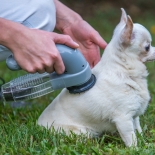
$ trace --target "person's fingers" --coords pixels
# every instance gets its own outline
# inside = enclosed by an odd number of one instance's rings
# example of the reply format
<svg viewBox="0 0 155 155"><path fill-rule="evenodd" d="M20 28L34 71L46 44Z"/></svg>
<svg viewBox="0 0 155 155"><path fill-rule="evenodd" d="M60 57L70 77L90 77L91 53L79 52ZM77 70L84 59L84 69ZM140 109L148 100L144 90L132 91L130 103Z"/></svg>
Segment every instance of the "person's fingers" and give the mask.
<svg viewBox="0 0 155 155"><path fill-rule="evenodd" d="M88 56L88 61L90 65L91 69L92 68L100 61L100 50L99 46L94 45L94 46L91 50L90 52L89 50L89 56L88 54L89 58Z"/></svg>
<svg viewBox="0 0 155 155"><path fill-rule="evenodd" d="M41 74L42 73L46 72L46 71L42 64L38 62L41 62L39 61L35 63L34 62L32 66L32 63L30 67L30 64L29 67L26 67L25 70L26 71L30 73L36 73L37 72Z"/></svg>
<svg viewBox="0 0 155 155"><path fill-rule="evenodd" d="M41 74L47 71L45 69L41 69L41 70L36 71Z"/></svg>
<svg viewBox="0 0 155 155"><path fill-rule="evenodd" d="M92 41L101 48L104 49L105 49L105 48L107 45L106 41L100 36L98 32L95 32L97 33L93 36L92 37Z"/></svg>
<svg viewBox="0 0 155 155"><path fill-rule="evenodd" d="M54 65L53 63L54 71L56 71L56 73L61 74L65 71L65 67L61 57L62 56L58 57L57 61L55 61Z"/></svg>
<svg viewBox="0 0 155 155"><path fill-rule="evenodd" d="M65 67L60 54L56 48L55 46L55 50L54 53L56 54L52 54L52 58L50 59L49 63L46 63L46 67L45 68L46 72L50 73L54 71L58 74L62 74L65 70Z"/></svg>
<svg viewBox="0 0 155 155"><path fill-rule="evenodd" d="M46 72L51 73L55 71L56 72L59 74L62 74L64 72L65 68L63 61L61 57L60 53L56 47L54 42L52 41L53 42L49 42L51 43L47 45L49 45L47 49L45 51L43 55L42 54L40 58L40 55L38 59L40 60L38 62L40 63L42 67L40 71L42 71L43 68ZM39 64L38 65L39 67Z"/></svg>
<svg viewBox="0 0 155 155"><path fill-rule="evenodd" d="M79 46L76 42L75 43L69 35L56 34L55 32L54 42L57 43L64 44L72 48L78 48Z"/></svg>
<svg viewBox="0 0 155 155"><path fill-rule="evenodd" d="M43 65L44 67L45 72L51 73L55 71L54 68L54 60L52 59L50 59L48 64L46 61L46 64Z"/></svg>
<svg viewBox="0 0 155 155"><path fill-rule="evenodd" d="M93 55L94 58L92 64L92 68L99 62L101 58L100 54L100 50L99 46L93 45L97 47L94 49L96 49L94 53L93 52L94 57Z"/></svg>

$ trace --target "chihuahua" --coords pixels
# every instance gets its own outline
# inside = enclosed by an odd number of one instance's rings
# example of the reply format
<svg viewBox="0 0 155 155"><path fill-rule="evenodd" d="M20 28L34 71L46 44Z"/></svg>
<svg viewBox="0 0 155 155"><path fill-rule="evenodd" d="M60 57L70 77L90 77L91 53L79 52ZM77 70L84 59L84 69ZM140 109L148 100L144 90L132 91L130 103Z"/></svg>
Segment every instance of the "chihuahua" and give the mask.
<svg viewBox="0 0 155 155"><path fill-rule="evenodd" d="M155 59L155 47L151 47L151 36L148 30L140 24L133 24L132 19L126 13L124 9L122 9L122 14L120 22L116 27L114 31L113 36L110 42L107 46L99 63L92 69L92 73L95 75L97 80L95 85L89 90L83 93L77 94L70 94L67 89L64 89L42 113L38 120L38 124L47 128L53 127L57 130L62 129L68 134L72 131L77 134L84 133L95 137L100 136L105 132L111 132L118 131L126 146L137 146L137 140L135 132L136 130L142 135L142 130L140 125L139 116L144 114L150 99L147 83L147 79L148 73L144 62L150 61Z"/></svg>

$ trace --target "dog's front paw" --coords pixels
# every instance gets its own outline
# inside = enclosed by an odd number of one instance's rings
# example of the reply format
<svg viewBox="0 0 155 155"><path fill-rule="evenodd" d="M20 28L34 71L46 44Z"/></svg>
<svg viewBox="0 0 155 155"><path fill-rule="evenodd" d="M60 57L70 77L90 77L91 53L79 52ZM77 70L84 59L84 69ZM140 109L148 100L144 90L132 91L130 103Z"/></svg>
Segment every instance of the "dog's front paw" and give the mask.
<svg viewBox="0 0 155 155"><path fill-rule="evenodd" d="M136 133L132 134L132 138L131 140L131 135L127 136L128 138L126 140L125 145L128 147L135 147L133 148L137 147L137 139L135 134Z"/></svg>

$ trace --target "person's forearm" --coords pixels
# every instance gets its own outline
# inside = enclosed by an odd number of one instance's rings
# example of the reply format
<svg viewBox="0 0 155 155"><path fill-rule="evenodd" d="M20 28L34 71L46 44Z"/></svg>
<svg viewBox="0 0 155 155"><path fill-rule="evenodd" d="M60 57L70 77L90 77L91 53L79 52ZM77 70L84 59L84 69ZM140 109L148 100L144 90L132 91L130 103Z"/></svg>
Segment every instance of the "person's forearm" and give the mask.
<svg viewBox="0 0 155 155"><path fill-rule="evenodd" d="M8 34L10 30L10 21L6 20L7 19L0 18L0 44L3 45L5 44L8 37Z"/></svg>
<svg viewBox="0 0 155 155"><path fill-rule="evenodd" d="M64 32L62 31L71 24L77 22L75 21L83 20L81 16L66 6L57 0L54 0L56 8L56 30L57 28L60 32Z"/></svg>
<svg viewBox="0 0 155 155"><path fill-rule="evenodd" d="M5 18L0 18L0 45L3 45L7 47L9 43L10 44L11 42L9 41L11 41L13 36L17 34L17 31L19 34L21 27L24 27L20 24L16 23L9 20L3 19Z"/></svg>

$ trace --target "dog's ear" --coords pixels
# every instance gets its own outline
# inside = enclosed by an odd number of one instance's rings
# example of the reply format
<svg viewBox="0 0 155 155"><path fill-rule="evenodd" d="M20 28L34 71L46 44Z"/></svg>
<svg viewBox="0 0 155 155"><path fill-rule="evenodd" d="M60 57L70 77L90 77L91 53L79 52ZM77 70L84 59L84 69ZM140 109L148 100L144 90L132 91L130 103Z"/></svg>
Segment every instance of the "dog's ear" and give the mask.
<svg viewBox="0 0 155 155"><path fill-rule="evenodd" d="M118 33L122 28L122 26L126 25L127 21L127 15L124 9L122 8L121 7L122 13L121 18L119 23L116 27L113 34L116 35L114 34L118 34Z"/></svg>
<svg viewBox="0 0 155 155"><path fill-rule="evenodd" d="M127 20L126 24L121 33L121 42L126 45L128 45L131 41L133 28L133 24L132 20L128 14L127 19Z"/></svg>
<svg viewBox="0 0 155 155"><path fill-rule="evenodd" d="M122 7L121 9L122 13L121 17L120 24L126 24L127 20L127 15L124 9Z"/></svg>

